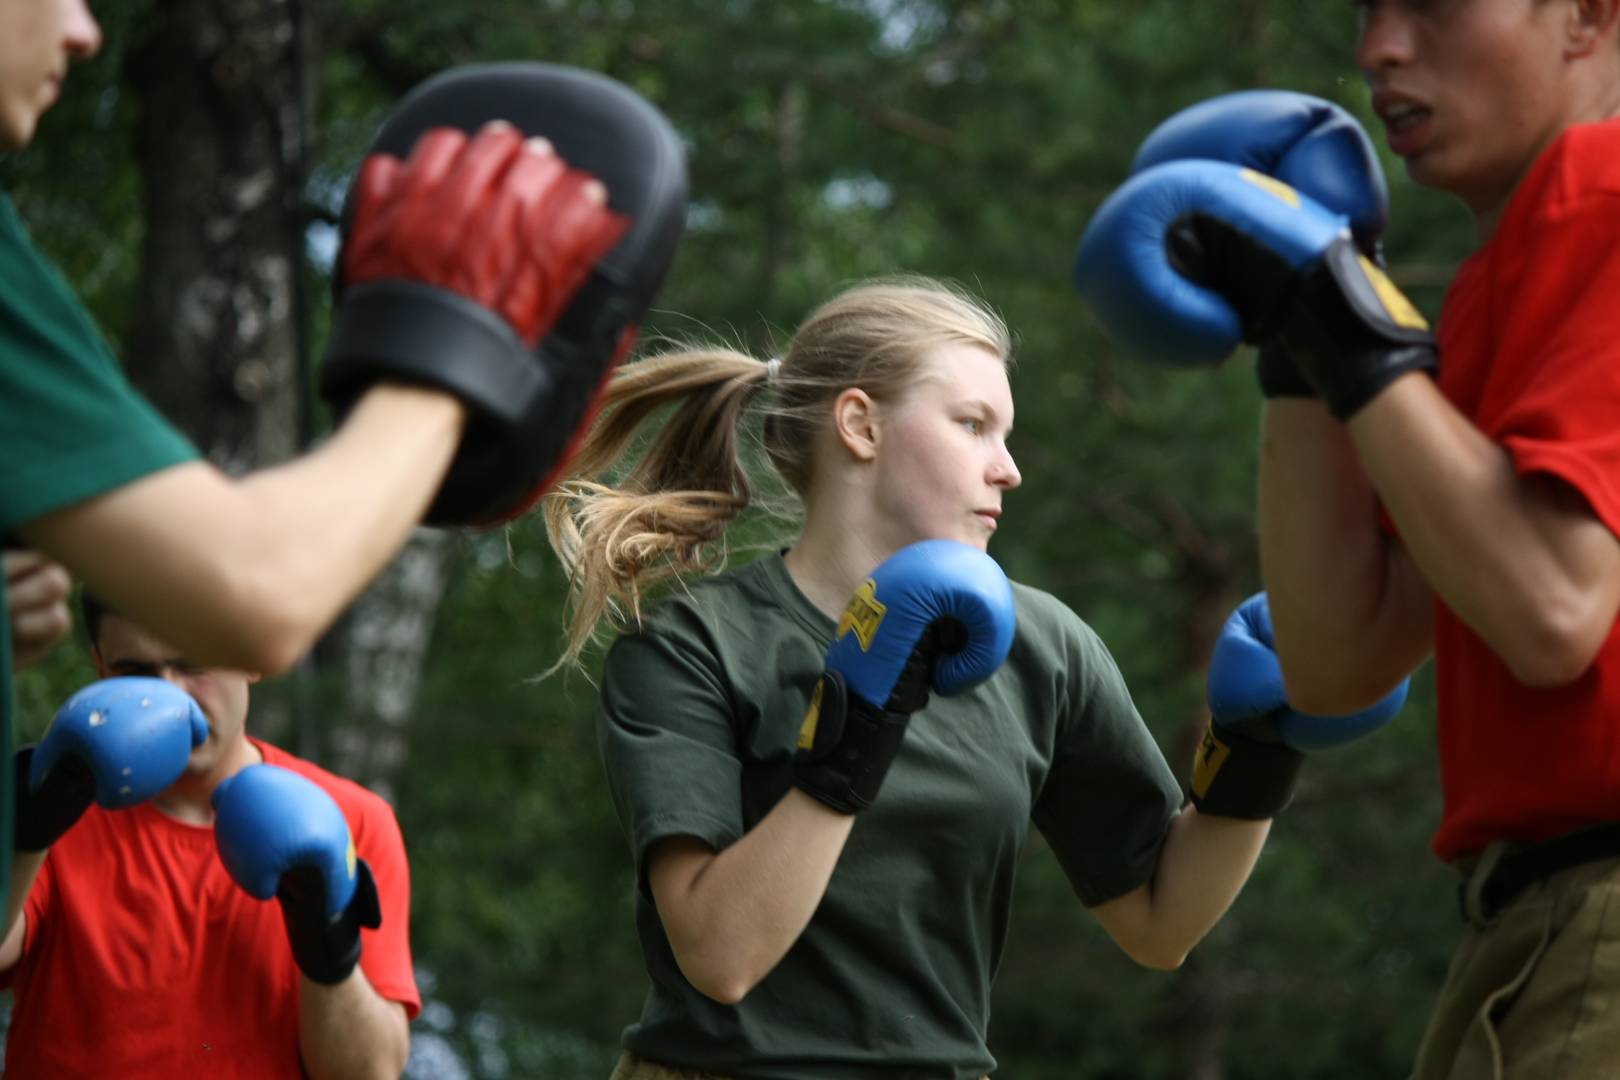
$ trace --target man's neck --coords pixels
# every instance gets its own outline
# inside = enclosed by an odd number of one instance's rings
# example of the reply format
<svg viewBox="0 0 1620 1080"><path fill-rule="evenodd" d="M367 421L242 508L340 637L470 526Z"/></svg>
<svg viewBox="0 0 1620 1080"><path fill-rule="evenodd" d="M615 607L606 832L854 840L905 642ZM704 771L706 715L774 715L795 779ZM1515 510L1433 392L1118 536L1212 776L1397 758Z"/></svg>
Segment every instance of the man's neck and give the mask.
<svg viewBox="0 0 1620 1080"><path fill-rule="evenodd" d="M1521 183L1549 147L1573 127L1580 124L1601 122L1620 118L1620 81L1605 81L1600 85L1581 91L1559 127L1551 133L1528 160L1513 184L1501 192L1491 193L1480 199L1466 198L1474 217L1478 245L1483 246L1491 240Z"/></svg>

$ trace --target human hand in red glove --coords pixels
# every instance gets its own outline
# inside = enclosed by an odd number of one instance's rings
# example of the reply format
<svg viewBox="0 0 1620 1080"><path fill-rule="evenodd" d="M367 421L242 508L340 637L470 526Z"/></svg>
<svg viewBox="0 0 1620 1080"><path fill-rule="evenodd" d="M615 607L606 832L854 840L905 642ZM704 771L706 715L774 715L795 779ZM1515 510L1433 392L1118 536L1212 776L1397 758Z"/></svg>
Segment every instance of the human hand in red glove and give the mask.
<svg viewBox="0 0 1620 1080"><path fill-rule="evenodd" d="M516 127L496 120L470 137L456 128L433 128L422 135L406 162L383 152L366 158L355 189L353 225L344 250L343 273L347 286L385 279L405 279L449 290L500 314L532 348L548 330L594 266L628 229L628 219L606 208L607 192L599 181L561 161L545 138L525 138Z"/></svg>
<svg viewBox="0 0 1620 1080"><path fill-rule="evenodd" d="M335 282L333 321L321 375L321 391L340 421L369 389L383 381L434 387L461 400L467 419L460 446L423 520L430 525L493 525L521 515L545 492L589 422L608 373L624 354L670 263L686 212L685 172L679 138L662 114L628 88L594 72L538 63L511 62L451 68L404 97L381 128L346 200L346 229Z"/></svg>

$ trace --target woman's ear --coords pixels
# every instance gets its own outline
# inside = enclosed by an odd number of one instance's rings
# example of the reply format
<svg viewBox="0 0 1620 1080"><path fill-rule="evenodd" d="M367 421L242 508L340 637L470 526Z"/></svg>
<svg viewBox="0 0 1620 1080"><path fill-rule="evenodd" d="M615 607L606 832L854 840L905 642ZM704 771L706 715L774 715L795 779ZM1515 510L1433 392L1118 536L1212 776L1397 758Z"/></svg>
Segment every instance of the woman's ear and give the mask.
<svg viewBox="0 0 1620 1080"><path fill-rule="evenodd" d="M879 439L878 407L876 402L864 391L857 388L845 388L835 400L833 410L833 429L839 444L858 461L865 462L875 458Z"/></svg>

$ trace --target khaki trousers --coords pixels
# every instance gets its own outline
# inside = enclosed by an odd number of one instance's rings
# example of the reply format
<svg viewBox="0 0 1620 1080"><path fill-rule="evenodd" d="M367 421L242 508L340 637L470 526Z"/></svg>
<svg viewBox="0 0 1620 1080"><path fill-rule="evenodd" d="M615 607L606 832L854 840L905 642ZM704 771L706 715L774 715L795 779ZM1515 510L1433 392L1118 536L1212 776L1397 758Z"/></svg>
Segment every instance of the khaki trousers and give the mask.
<svg viewBox="0 0 1620 1080"><path fill-rule="evenodd" d="M1412 1080L1609 1080L1620 1075L1620 859L1608 858L1565 868L1526 888L1484 925L1470 925L1457 949L1418 1054ZM1489 868L1489 856L1479 859L1480 867Z"/></svg>
<svg viewBox="0 0 1620 1080"><path fill-rule="evenodd" d="M673 1068L646 1061L628 1052L624 1052L609 1080L733 1080L733 1078L706 1072ZM981 1080L990 1080L987 1076Z"/></svg>

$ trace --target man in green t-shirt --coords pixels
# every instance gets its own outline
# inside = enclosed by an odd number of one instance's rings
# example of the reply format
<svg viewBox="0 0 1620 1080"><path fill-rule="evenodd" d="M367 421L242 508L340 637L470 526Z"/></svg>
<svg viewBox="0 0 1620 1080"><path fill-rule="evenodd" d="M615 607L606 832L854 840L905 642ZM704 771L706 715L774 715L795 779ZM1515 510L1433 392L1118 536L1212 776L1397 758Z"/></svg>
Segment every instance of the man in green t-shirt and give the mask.
<svg viewBox="0 0 1620 1080"><path fill-rule="evenodd" d="M400 547L435 498L472 425L474 394L457 395L428 387L486 380L530 355L624 226L599 181L558 161L550 144L494 122L471 134L435 128L404 161L381 152L368 158L351 199L353 214L340 259L348 299L370 284L411 299L370 324L380 334L432 308L435 329L479 327L484 354L449 346L408 366L381 348L337 431L315 451L291 463L237 479L200 460L193 447L130 387L92 321L61 277L35 249L8 196L0 193L0 546L33 548L82 579L97 594L199 664L270 673L287 669ZM58 94L70 63L96 53L101 30L82 0L8 0L0 6L0 153L23 150ZM0 619L0 763L11 760L13 621ZM11 769L0 767L0 864L9 863L13 807ZM566 387L537 395L537 408L572 406L585 392Z"/></svg>

